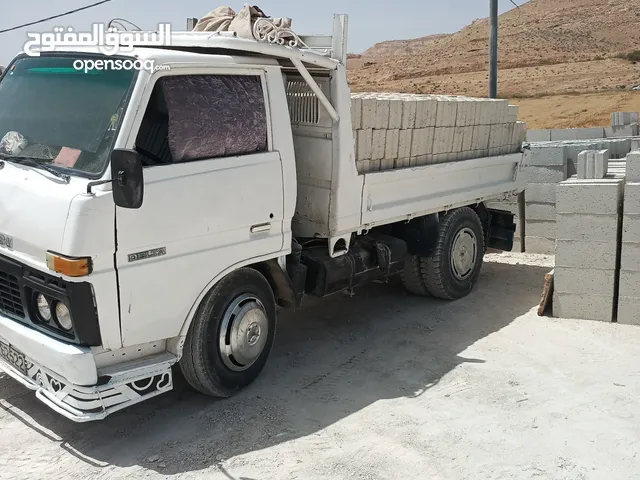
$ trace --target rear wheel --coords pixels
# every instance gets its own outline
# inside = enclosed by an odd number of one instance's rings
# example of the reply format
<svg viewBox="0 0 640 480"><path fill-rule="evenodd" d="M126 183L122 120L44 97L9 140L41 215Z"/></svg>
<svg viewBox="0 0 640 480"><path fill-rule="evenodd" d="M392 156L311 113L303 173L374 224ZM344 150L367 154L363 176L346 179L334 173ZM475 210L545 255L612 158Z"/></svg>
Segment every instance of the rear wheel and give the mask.
<svg viewBox="0 0 640 480"><path fill-rule="evenodd" d="M258 272L252 269L244 268L232 273L212 289L202 302L187 335L180 366L184 376L192 387L205 394L218 397L228 397L238 390L252 382L260 373L265 365L274 341L276 324L276 309L274 296L268 281Z"/></svg>
<svg viewBox="0 0 640 480"><path fill-rule="evenodd" d="M417 295L430 295L437 298L452 300L462 298L472 291L480 274L484 253L484 234L480 219L474 210L466 206L452 211L441 218L438 236L438 241L435 248L428 257L410 256L406 261L403 276L403 282L408 291Z"/></svg>

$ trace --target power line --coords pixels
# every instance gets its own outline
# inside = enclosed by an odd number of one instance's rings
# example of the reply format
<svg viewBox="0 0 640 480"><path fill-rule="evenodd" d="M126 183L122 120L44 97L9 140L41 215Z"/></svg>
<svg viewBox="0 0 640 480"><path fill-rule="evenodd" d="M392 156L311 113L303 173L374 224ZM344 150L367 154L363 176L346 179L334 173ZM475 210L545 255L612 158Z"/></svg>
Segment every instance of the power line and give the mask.
<svg viewBox="0 0 640 480"><path fill-rule="evenodd" d="M23 24L13 27L6 29L0 30L0 34L20 29L25 27L34 25L52 20L58 18L66 16L85 10L107 3L113 0L102 0L95 3L69 11L49 17L35 21Z"/></svg>

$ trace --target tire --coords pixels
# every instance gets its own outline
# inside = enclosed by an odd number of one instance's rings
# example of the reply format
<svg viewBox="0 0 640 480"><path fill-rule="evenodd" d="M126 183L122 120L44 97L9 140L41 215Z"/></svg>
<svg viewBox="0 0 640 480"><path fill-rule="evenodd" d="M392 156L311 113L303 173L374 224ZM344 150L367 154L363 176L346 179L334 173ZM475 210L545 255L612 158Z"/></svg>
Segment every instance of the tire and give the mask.
<svg viewBox="0 0 640 480"><path fill-rule="evenodd" d="M206 296L199 307L188 332L183 350L183 355L179 363L182 373L189 384L196 390L209 396L226 398L248 385L260 374L265 365L274 342L276 326L276 307L274 295L268 282L262 274L251 268L242 268L230 274L217 284Z"/></svg>
<svg viewBox="0 0 640 480"><path fill-rule="evenodd" d="M449 300L456 300L469 294L473 289L480 274L485 250L484 233L480 219L474 210L468 207L463 207L446 214L441 221L438 241L435 249L429 257L421 258L421 274L424 285L429 294L437 298ZM459 253L459 257L454 256L454 249Z"/></svg>
<svg viewBox="0 0 640 480"><path fill-rule="evenodd" d="M405 288L411 294L419 296L428 296L430 295L424 283L421 270L421 258L416 255L408 255L404 267L402 274L402 281Z"/></svg>

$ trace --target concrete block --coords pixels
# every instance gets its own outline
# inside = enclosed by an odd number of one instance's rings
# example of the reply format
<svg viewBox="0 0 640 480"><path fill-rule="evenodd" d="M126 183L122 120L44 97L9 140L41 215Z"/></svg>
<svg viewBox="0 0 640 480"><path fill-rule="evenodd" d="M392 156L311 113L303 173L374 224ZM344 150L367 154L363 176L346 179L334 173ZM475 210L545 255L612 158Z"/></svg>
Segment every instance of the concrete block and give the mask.
<svg viewBox="0 0 640 480"><path fill-rule="evenodd" d="M532 130L528 129L526 132L526 138L525 136L527 142L546 142L551 141L551 130L545 129Z"/></svg>
<svg viewBox="0 0 640 480"><path fill-rule="evenodd" d="M640 150L636 150L629 153L626 158L626 178L627 182L640 182Z"/></svg>
<svg viewBox="0 0 640 480"><path fill-rule="evenodd" d="M639 116L638 112L611 112L611 126L624 126L629 125L635 123L639 123Z"/></svg>
<svg viewBox="0 0 640 480"><path fill-rule="evenodd" d="M607 322L612 322L613 318L613 306L614 300L612 296L606 295L588 295L590 296L570 294L554 293L553 298L553 316L557 318L582 319L587 320Z"/></svg>
<svg viewBox="0 0 640 480"><path fill-rule="evenodd" d="M595 170L593 178L598 179L603 179L607 175L609 162L610 154L609 150L606 149L595 152L595 163L594 168Z"/></svg>
<svg viewBox="0 0 640 480"><path fill-rule="evenodd" d="M617 323L628 325L640 325L640 296L627 297L623 296L619 296L618 301Z"/></svg>
<svg viewBox="0 0 640 480"><path fill-rule="evenodd" d="M530 183L526 185L525 196L525 201L531 203L547 203L556 205L556 183Z"/></svg>
<svg viewBox="0 0 640 480"><path fill-rule="evenodd" d="M387 159L394 159L398 158L399 142L399 129L395 129L386 131L385 148L385 152L384 157Z"/></svg>
<svg viewBox="0 0 640 480"><path fill-rule="evenodd" d="M411 156L411 151L413 131L415 131L411 129L401 129L399 132L398 155L400 162L396 162L396 165L400 164L401 168L410 166L408 160Z"/></svg>
<svg viewBox="0 0 640 480"><path fill-rule="evenodd" d="M433 127L429 128L416 129L413 131L411 149L411 157L419 157L421 158L432 153L432 147L434 139L434 133L435 129Z"/></svg>
<svg viewBox="0 0 640 480"><path fill-rule="evenodd" d="M424 128L436 126L436 115L440 102L434 99L426 98L421 98L416 105L416 119L415 128ZM451 126L455 126L455 107L453 117ZM451 104L456 102L447 102Z"/></svg>
<svg viewBox="0 0 640 480"><path fill-rule="evenodd" d="M362 128L362 99L358 98L352 98L351 101L352 126L352 130L357 130Z"/></svg>
<svg viewBox="0 0 640 480"><path fill-rule="evenodd" d="M402 105L402 112L401 129L406 130L415 128L416 123L417 101L415 100L403 100Z"/></svg>
<svg viewBox="0 0 640 480"><path fill-rule="evenodd" d="M528 236L536 237L540 237L550 239L556 239L556 228L557 230L556 222L550 221L540 221L530 220L527 216L525 228L525 231Z"/></svg>
<svg viewBox="0 0 640 480"><path fill-rule="evenodd" d="M519 108L517 105L509 105L508 108L508 112L507 121L513 123L517 122L518 118Z"/></svg>
<svg viewBox="0 0 640 480"><path fill-rule="evenodd" d="M376 118L377 100L374 98L362 98L362 113L361 122L362 130L372 130L376 125Z"/></svg>
<svg viewBox="0 0 640 480"><path fill-rule="evenodd" d="M561 183L556 186L556 210L558 214L571 213L616 215L619 210L622 198L623 186L623 181L619 179L587 180L581 180L571 179Z"/></svg>
<svg viewBox="0 0 640 480"><path fill-rule="evenodd" d="M435 126L438 127L454 127L456 123L457 105L458 102L450 100L439 100L437 103L437 112Z"/></svg>
<svg viewBox="0 0 640 480"><path fill-rule="evenodd" d="M366 130L357 130L357 160L370 160L372 157L372 144L373 130L370 129Z"/></svg>
<svg viewBox="0 0 640 480"><path fill-rule="evenodd" d="M525 167L524 172L527 183L559 183L567 179L567 165L563 166L544 167L540 166L529 166Z"/></svg>
<svg viewBox="0 0 640 480"><path fill-rule="evenodd" d="M632 297L636 296L640 296L640 271L622 270L619 273L619 296Z"/></svg>
<svg viewBox="0 0 640 480"><path fill-rule="evenodd" d="M485 125L478 125L473 127L473 138L472 140L473 150L478 151L486 151L489 147L490 127Z"/></svg>
<svg viewBox="0 0 640 480"><path fill-rule="evenodd" d="M380 160L384 158L385 154L385 150L386 134L387 130L373 130L372 135L372 147L371 160Z"/></svg>
<svg viewBox="0 0 640 480"><path fill-rule="evenodd" d="M638 136L638 124L629 124L631 125L605 127L605 133L607 138L611 138L628 137Z"/></svg>
<svg viewBox="0 0 640 480"><path fill-rule="evenodd" d="M617 256L617 239L614 235L614 237L605 242L589 242L559 239L556 241L556 254L555 263L556 267L596 268L603 269L615 269Z"/></svg>
<svg viewBox="0 0 640 480"><path fill-rule="evenodd" d="M551 239L543 237L538 237L526 235L525 240L525 251L528 253L540 254L553 255L555 252L555 239Z"/></svg>
<svg viewBox="0 0 640 480"><path fill-rule="evenodd" d="M620 262L622 270L631 271L640 271L640 239L636 239L636 241L632 242L627 242L623 241L621 247L621 260ZM640 297L640 293L638 293L639 298Z"/></svg>
<svg viewBox="0 0 640 480"><path fill-rule="evenodd" d="M635 139L630 139L630 146L631 150L640 150L640 138L633 138Z"/></svg>
<svg viewBox="0 0 640 480"><path fill-rule="evenodd" d="M453 127L436 127L435 130L433 145L433 154L436 155L448 153L452 152L453 144L453 139L455 128Z"/></svg>
<svg viewBox="0 0 640 480"><path fill-rule="evenodd" d="M403 101L396 99L390 99L389 102L389 111L388 128L392 130L396 130L401 128L402 124Z"/></svg>
<svg viewBox="0 0 640 480"><path fill-rule="evenodd" d="M624 214L640 214L640 182L629 182L629 181L625 184L624 191Z"/></svg>
<svg viewBox="0 0 640 480"><path fill-rule="evenodd" d="M527 221L556 221L556 208L554 204L543 204L531 203L527 202L525 207L526 211L526 217ZM525 201L526 199L526 193L525 195Z"/></svg>
<svg viewBox="0 0 640 480"><path fill-rule="evenodd" d="M640 241L640 215L636 214L629 214L625 213L622 220L623 224L622 229L622 242L635 242Z"/></svg>
<svg viewBox="0 0 640 480"><path fill-rule="evenodd" d="M567 147L563 146L549 145L550 146L540 145L531 145L530 152L529 165L534 166L557 166L561 167L566 164L567 154Z"/></svg>
<svg viewBox="0 0 640 480"><path fill-rule="evenodd" d="M610 269L573 268L563 267L556 267L554 273L554 291L561 294L594 295L605 295L613 299L616 276L616 269Z"/></svg>
<svg viewBox="0 0 640 480"><path fill-rule="evenodd" d="M389 100L383 99L376 99L376 119L374 129L383 130L389 128L390 102Z"/></svg>
<svg viewBox="0 0 640 480"><path fill-rule="evenodd" d="M454 132L452 150L453 153L459 153L463 151L464 135L465 131L465 127L454 127Z"/></svg>
<svg viewBox="0 0 640 480"><path fill-rule="evenodd" d="M472 126L462 127L463 135L462 148L462 152L469 152L473 150L472 142L473 140L473 131L474 127ZM468 102L471 103L473 102Z"/></svg>
<svg viewBox="0 0 640 480"><path fill-rule="evenodd" d="M602 242L606 242L613 238L617 238L618 233L619 217L615 215L566 214L557 214L556 219L557 229L555 238L565 240Z"/></svg>

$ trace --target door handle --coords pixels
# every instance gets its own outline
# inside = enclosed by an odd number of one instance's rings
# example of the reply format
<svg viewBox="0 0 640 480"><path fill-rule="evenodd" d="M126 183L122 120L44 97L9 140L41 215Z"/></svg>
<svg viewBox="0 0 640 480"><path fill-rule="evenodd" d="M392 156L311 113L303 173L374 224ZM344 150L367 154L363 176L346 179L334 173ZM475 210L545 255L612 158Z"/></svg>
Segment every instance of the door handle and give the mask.
<svg viewBox="0 0 640 480"><path fill-rule="evenodd" d="M257 224L252 226L250 230L251 233L256 233L268 231L271 229L271 223L263 223L261 224Z"/></svg>

